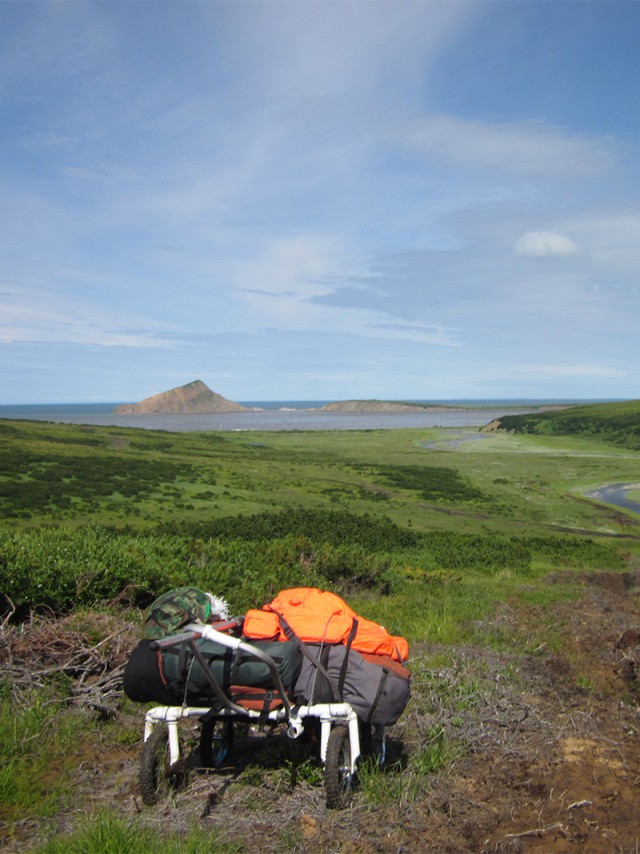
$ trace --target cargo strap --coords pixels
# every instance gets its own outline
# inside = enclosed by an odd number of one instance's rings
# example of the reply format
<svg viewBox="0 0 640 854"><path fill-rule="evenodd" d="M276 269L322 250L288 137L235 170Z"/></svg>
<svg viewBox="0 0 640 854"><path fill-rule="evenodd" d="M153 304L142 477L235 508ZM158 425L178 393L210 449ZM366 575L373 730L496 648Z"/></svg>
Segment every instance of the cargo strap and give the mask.
<svg viewBox="0 0 640 854"><path fill-rule="evenodd" d="M341 699L341 691L337 688L325 666L313 656L306 645L290 626L282 614L269 605L269 609L275 613L278 617L283 630L288 639L296 643L299 647L302 653L313 665L322 676L326 679L331 695L331 702L339 702Z"/></svg>
<svg viewBox="0 0 640 854"><path fill-rule="evenodd" d="M367 716L367 723L371 724L373 717L375 713L384 689L389 673L389 669L385 667L382 667L383 674L382 674L374 700Z"/></svg>
<svg viewBox="0 0 640 854"><path fill-rule="evenodd" d="M351 650L353 641L357 633L358 626L358 622L357 618L353 618L352 627L348 636L346 644L346 650L343 663L340 672L338 685L340 698L343 698L345 680L349 661L349 657Z"/></svg>

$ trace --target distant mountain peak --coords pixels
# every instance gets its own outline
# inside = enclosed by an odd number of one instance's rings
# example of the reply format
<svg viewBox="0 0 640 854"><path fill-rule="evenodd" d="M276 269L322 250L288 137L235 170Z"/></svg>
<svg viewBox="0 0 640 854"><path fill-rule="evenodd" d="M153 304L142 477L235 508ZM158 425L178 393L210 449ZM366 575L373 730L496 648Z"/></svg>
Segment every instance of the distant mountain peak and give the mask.
<svg viewBox="0 0 640 854"><path fill-rule="evenodd" d="M147 398L135 404L123 404L115 409L116 414L204 414L218 412L236 412L249 411L247 407L227 399L208 388L206 384L200 380L195 380L186 384Z"/></svg>

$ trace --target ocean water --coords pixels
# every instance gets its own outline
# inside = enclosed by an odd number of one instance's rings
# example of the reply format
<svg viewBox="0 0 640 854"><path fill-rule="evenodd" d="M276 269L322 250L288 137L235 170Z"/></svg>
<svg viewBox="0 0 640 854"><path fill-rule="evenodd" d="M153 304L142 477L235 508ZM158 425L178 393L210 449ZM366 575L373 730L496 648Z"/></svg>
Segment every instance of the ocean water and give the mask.
<svg viewBox="0 0 640 854"><path fill-rule="evenodd" d="M245 406L260 407L260 411L233 413L137 415L118 415L113 412L118 403L76 403L37 405L0 405L0 419L34 420L47 422L129 427L177 432L210 431L360 430L441 427L480 427L502 415L535 411L542 406L605 402L600 400L504 400L456 400L452 401L413 401L436 404L447 408L409 412L322 412L318 408L330 401L242 401Z"/></svg>

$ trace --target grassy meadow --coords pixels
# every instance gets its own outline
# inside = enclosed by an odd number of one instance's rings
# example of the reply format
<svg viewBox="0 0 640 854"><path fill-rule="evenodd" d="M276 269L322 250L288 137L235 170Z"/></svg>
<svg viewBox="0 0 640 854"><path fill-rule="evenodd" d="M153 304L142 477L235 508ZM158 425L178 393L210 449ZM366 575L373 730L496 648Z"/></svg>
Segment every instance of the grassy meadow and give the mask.
<svg viewBox="0 0 640 854"><path fill-rule="evenodd" d="M584 498L584 492L607 483L640 482L640 452L597 435L520 432L483 432L470 428L320 432L183 433L3 420L0 424L0 591L5 631L43 614L89 626L96 645L108 638L112 625L93 618L95 614L122 618L139 625L144 607L164 589L191 582L225 596L236 613L259 606L282 588L304 584L334 589L362 614L407 637L419 652L412 664L423 681L443 649L466 641L522 652L553 642L553 627L542 622L524 632L483 631L483 619L505 605L542 610L549 601L575 597L571 572L620 572L639 565L640 517ZM0 815L6 841L16 841L24 821L42 821L73 801L68 744L79 739L86 751L106 740L138 742L141 713L120 696L118 703L137 723L128 729L108 721L96 723L72 702L74 673L52 673L36 691L14 691L7 675L0 676L0 757ZM87 829L62 841L54 834L41 850L76 850ZM58 758L59 773L46 775L46 785L38 785L44 755ZM115 837L124 832L115 812L100 819ZM413 780L434 772L422 750ZM564 569L563 583L544 585L543 577ZM152 850L157 841L146 839L130 850Z"/></svg>
<svg viewBox="0 0 640 854"><path fill-rule="evenodd" d="M228 597L237 613L260 604L282 587L306 583L335 587L356 600L365 599L372 617L390 619L410 640L466 632L471 614L457 610L465 600L475 612L489 606L495 598L517 593L523 579L537 578L559 567L620 569L638 551L640 517L585 499L583 492L609 482L640 482L640 454L597 438L449 429L312 432L180 433L20 421L0 421L0 588L19 617L44 607L62 615L79 607L101 606L114 599L139 610L162 590L184 583L197 583ZM431 609L448 612L447 628L429 619Z"/></svg>

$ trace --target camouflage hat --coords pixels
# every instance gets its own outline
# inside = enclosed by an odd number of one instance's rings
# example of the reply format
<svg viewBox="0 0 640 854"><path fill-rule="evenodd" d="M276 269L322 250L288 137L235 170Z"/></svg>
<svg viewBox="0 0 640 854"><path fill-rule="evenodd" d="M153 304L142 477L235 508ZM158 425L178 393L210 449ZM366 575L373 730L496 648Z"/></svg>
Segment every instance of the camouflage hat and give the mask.
<svg viewBox="0 0 640 854"><path fill-rule="evenodd" d="M211 615L211 600L208 594L196 587L179 587L166 592L157 598L148 609L143 631L143 639L155 639L167 636L178 632L180 628L190 622L208 623Z"/></svg>

